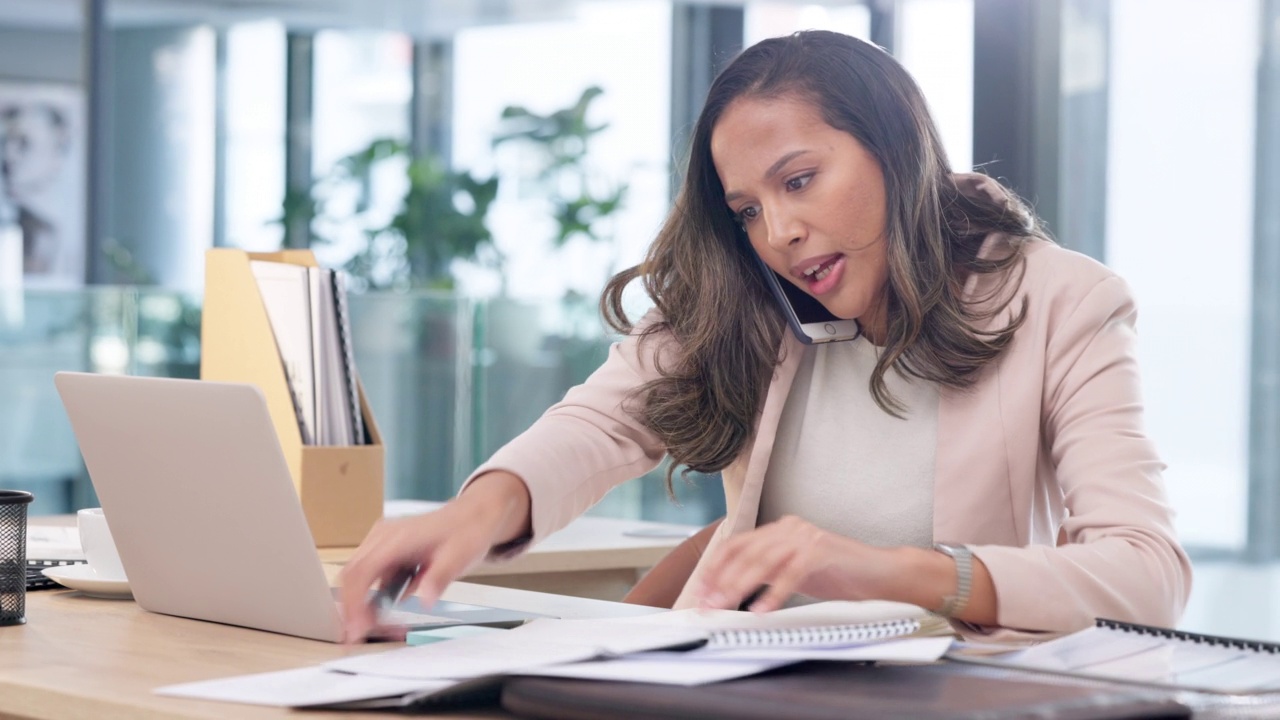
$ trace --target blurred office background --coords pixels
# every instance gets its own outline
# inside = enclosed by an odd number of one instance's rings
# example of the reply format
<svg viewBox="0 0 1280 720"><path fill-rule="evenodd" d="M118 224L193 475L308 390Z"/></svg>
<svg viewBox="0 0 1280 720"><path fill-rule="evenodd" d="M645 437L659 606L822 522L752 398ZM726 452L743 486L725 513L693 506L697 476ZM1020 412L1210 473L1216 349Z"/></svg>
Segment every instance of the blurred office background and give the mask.
<svg viewBox="0 0 1280 720"><path fill-rule="evenodd" d="M324 264L348 268L361 291L352 299L357 363L386 445L388 498L445 499L480 460L524 428L602 360L611 340L594 307L608 274L639 260L668 208L687 134L714 72L744 44L805 28L834 29L872 40L895 53L923 86L957 171L982 166L1030 199L1062 244L1103 260L1129 280L1140 302L1140 346L1150 430L1163 453L1181 535L1201 570L1190 626L1280 635L1280 613L1268 605L1280 585L1267 569L1280 550L1280 0L867 0L860 2L593 0L0 0L0 485L36 491L36 512L66 512L95 502L50 375L60 369L196 377L204 250L223 246L258 251L310 246ZM658 472L616 490L592 513L701 524L724 513L717 477L690 477L670 502ZM1221 609L1237 595L1254 597L1248 613Z"/></svg>

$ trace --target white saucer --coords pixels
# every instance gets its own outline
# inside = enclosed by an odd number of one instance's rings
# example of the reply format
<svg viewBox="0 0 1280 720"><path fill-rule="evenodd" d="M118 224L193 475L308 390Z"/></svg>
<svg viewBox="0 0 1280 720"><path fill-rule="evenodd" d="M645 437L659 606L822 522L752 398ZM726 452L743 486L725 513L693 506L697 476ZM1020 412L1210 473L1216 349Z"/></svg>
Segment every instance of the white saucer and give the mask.
<svg viewBox="0 0 1280 720"><path fill-rule="evenodd" d="M87 596L110 599L132 599L132 593L127 580L111 579L100 576L87 564L70 565L47 567L42 570L42 574L64 586L79 591Z"/></svg>

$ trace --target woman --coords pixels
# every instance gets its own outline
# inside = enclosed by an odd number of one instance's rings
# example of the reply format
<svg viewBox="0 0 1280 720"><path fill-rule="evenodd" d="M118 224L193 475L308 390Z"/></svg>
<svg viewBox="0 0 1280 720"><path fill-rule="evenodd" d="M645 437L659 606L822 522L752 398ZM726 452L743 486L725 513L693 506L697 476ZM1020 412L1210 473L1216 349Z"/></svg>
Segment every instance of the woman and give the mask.
<svg viewBox="0 0 1280 720"><path fill-rule="evenodd" d="M422 565L417 594L429 601L487 554L511 554L565 525L617 484L649 471L667 454L676 463L723 476L728 511L675 605L730 609L752 596L752 610L774 610L796 594L823 599L889 599L915 603L976 627L1062 632L1083 628L1100 616L1159 625L1176 623L1190 589L1190 566L1174 535L1154 447L1144 435L1134 344L1134 305L1126 285L1104 266L1050 243L1028 210L991 178L952 175L921 93L904 70L879 48L839 34L813 31L765 41L746 50L716 79L695 129L686 180L673 210L643 264L613 278L601 303L612 326L629 334L593 376L475 472L456 499L429 516L385 523L373 530L342 574L348 634L362 638L374 623L366 592L404 566ZM850 342L805 347L788 331L757 267L757 257L839 317L858 320L862 337ZM634 327L621 309L622 288L639 277L657 307Z"/></svg>

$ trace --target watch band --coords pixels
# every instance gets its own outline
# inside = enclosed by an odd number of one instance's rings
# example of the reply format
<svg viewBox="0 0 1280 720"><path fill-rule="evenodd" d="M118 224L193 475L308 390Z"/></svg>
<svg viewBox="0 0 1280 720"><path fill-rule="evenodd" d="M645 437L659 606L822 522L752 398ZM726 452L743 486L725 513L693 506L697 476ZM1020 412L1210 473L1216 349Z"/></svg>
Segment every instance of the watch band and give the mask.
<svg viewBox="0 0 1280 720"><path fill-rule="evenodd" d="M936 612L945 617L952 617L961 611L968 604L972 582L972 553L966 546L937 543L932 547L937 551L953 558L956 564L957 576L957 586L955 594L943 596L943 605Z"/></svg>

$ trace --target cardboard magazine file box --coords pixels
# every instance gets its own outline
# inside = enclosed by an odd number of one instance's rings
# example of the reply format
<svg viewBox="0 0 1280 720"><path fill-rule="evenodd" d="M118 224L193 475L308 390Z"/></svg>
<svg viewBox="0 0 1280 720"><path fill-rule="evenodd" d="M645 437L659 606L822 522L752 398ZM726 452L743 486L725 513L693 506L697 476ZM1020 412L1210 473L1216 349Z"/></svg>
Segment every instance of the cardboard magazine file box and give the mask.
<svg viewBox="0 0 1280 720"><path fill-rule="evenodd" d="M304 445L284 367L250 261L261 260L316 267L311 251L293 250L271 253L250 253L236 249L218 248L207 251L201 346L201 380L251 383L261 388L317 548L357 546L382 515L384 496L384 446L361 385L357 389L369 444L357 446L324 446Z"/></svg>

